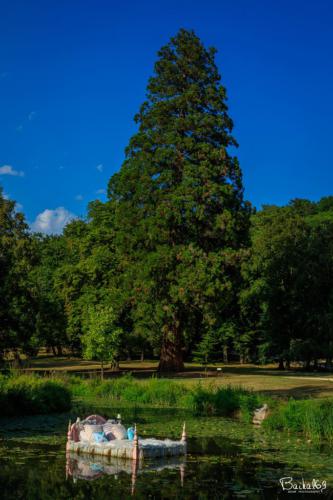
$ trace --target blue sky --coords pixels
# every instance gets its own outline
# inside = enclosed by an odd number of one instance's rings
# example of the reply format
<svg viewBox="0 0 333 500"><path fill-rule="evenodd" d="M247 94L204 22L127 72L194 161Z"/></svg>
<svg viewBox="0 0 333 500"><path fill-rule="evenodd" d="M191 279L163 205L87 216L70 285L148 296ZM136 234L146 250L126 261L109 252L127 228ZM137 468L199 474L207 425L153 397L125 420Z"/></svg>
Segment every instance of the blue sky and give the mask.
<svg viewBox="0 0 333 500"><path fill-rule="evenodd" d="M331 159L331 140L333 133L333 29L333 3L329 0L281 0L277 1L257 0L156 1L50 0L0 1L0 182L6 194L22 205L28 221L46 232L59 231L70 215L85 215L87 202L96 198L105 199L104 190L111 175L120 168L128 140L136 130L133 118L145 96L146 83L152 72L157 50L182 27L194 29L207 46L218 48L217 61L229 98L229 110L235 124L234 134L240 145L237 153L243 170L246 197L258 207L268 203L285 204L292 198L301 197L317 200L323 196L333 194L333 171Z"/></svg>

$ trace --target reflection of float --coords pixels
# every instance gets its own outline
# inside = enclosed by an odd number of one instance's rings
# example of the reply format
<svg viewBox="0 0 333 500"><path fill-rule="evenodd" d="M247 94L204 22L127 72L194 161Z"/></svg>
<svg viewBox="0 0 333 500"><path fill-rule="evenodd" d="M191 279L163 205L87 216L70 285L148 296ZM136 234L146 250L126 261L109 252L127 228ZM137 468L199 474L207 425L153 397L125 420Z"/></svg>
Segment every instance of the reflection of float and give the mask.
<svg viewBox="0 0 333 500"><path fill-rule="evenodd" d="M79 455L71 452L66 452L66 478L72 477L74 483L78 480L85 480L90 481L101 477L105 475L110 476L116 476L123 472L131 475L131 490L132 496L135 492L135 487L138 474L145 472L158 472L168 469L179 470L180 474L180 482L182 487L184 485L185 467L184 458L176 457L171 457L167 459L159 459L151 462L136 460L130 461L122 459L100 456Z"/></svg>

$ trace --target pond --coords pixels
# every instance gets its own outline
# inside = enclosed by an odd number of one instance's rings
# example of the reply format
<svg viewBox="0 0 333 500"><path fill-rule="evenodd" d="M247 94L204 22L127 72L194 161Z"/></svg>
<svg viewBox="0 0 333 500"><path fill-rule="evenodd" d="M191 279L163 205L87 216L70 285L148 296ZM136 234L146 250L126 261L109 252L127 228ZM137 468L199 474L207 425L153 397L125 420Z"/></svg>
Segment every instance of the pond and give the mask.
<svg viewBox="0 0 333 500"><path fill-rule="evenodd" d="M0 484L1 498L10 499L123 499L128 498L151 499L225 499L234 498L269 499L285 497L279 479L291 476L296 481L327 481L327 487L320 496L333 496L333 465L332 450L325 445L317 446L300 437L292 437L285 434L271 433L231 419L210 417L206 418L194 417L186 413L157 409L127 409L93 408L89 413L98 412L110 418L121 411L124 424L137 423L139 435L146 436L180 438L182 422L186 419L188 436L188 454L186 459L146 462L134 471L132 463L88 457L66 456L65 447L68 415L27 417L23 418L1 419L0 466ZM313 495L297 493L296 498L309 498Z"/></svg>

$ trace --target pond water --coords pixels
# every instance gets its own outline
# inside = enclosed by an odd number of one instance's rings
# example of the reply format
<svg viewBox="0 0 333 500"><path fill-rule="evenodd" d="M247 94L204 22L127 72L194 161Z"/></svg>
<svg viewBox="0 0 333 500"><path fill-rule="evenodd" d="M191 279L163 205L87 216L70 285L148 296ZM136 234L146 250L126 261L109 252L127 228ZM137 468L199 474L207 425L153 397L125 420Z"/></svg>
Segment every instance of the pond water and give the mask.
<svg viewBox="0 0 333 500"><path fill-rule="evenodd" d="M328 497L333 498L333 466L332 449L323 445L317 446L304 439L277 433L272 434L235 420L222 418L196 418L185 413L167 410L127 409L93 408L92 413L97 411L108 417L112 417L121 410L124 425L137 423L139 436L180 438L182 423L186 420L188 437L188 454L186 458L166 461L147 461L135 470L132 463L92 457L66 456L65 447L68 415L0 419L0 497L7 499L124 499L128 498L151 499L223 499L236 498L267 499L291 497L283 492L279 479L290 476L296 481L303 479L310 482L314 479L327 482L327 488L320 494L297 493L295 498Z"/></svg>

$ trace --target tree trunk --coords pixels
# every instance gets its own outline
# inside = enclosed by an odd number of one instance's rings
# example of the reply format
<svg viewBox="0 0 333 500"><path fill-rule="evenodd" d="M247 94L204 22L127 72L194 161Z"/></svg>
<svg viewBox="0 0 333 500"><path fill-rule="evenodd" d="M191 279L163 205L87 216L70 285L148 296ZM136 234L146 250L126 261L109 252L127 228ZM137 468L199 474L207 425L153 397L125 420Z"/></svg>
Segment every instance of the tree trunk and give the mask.
<svg viewBox="0 0 333 500"><path fill-rule="evenodd" d="M142 350L141 353L140 361L143 362L144 360L144 350Z"/></svg>
<svg viewBox="0 0 333 500"><path fill-rule="evenodd" d="M101 380L104 380L104 361L101 361Z"/></svg>
<svg viewBox="0 0 333 500"><path fill-rule="evenodd" d="M161 372L175 372L182 371L184 368L181 345L181 334L180 330L179 325L176 324L171 328L166 327L163 335L159 366L158 369Z"/></svg>
<svg viewBox="0 0 333 500"><path fill-rule="evenodd" d="M223 363L227 364L228 362L228 346L226 345L224 346L223 347Z"/></svg>
<svg viewBox="0 0 333 500"><path fill-rule="evenodd" d="M15 350L14 352L14 356L13 367L16 369L21 369L22 367L22 360L21 360L19 352Z"/></svg>
<svg viewBox="0 0 333 500"><path fill-rule="evenodd" d="M110 367L112 371L119 371L119 361L117 360L115 360L110 363Z"/></svg>
<svg viewBox="0 0 333 500"><path fill-rule="evenodd" d="M278 368L279 370L283 370L285 369L284 365L284 361L282 358L279 360L279 364Z"/></svg>

